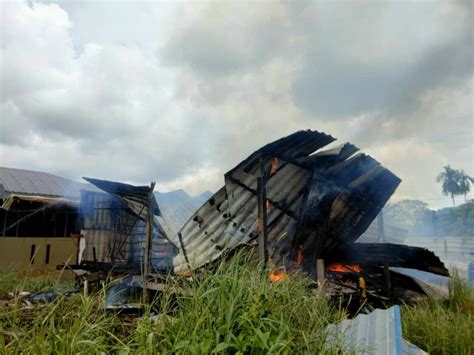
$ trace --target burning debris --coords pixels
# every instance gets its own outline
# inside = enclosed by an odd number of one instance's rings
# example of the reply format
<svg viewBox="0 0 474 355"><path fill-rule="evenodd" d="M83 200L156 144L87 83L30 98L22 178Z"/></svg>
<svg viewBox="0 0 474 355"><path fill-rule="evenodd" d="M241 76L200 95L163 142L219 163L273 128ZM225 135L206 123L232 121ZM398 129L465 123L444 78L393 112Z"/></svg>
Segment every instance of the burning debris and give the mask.
<svg viewBox="0 0 474 355"><path fill-rule="evenodd" d="M163 216L150 187L142 186L138 187L115 182L86 178L91 183L109 194L106 199L113 201L114 208L120 208L126 221L120 233L113 234L101 242L101 260L97 260L98 245L86 236L82 267L103 265L138 273L145 264L145 274L187 274L221 257L225 253L243 245L257 245L261 261L273 264L274 269L269 278L273 281L281 281L290 272L300 272L315 280L318 273L324 277L329 290L350 294L356 293L385 302L394 302L406 296L406 290L421 294L426 294L410 277L393 271L390 267L412 268L447 276L447 270L437 257L426 249L392 244L365 244L355 243L376 217L399 184L401 180L369 156L358 152L358 148L349 143L327 150L320 150L336 139L322 132L300 131L262 147L225 174L225 185L203 204L175 234ZM93 211L84 220L86 224L95 219L99 206L86 205L88 200L83 198L83 210ZM323 270L317 270L317 262L323 258L327 267Z"/></svg>

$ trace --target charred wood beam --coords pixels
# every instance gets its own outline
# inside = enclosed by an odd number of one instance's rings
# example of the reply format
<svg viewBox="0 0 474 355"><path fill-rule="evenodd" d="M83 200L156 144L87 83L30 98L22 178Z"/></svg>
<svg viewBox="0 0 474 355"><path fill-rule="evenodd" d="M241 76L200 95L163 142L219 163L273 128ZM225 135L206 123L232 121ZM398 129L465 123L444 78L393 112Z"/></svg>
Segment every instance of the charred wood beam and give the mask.
<svg viewBox="0 0 474 355"><path fill-rule="evenodd" d="M432 252L423 248L393 244L365 243L350 243L342 245L335 249L324 258L329 262L336 262L346 264L352 264L356 263L366 267L377 266L383 267L386 259L391 267L400 267L411 268L433 273L445 276L449 276L449 272L441 260Z"/></svg>
<svg viewBox="0 0 474 355"><path fill-rule="evenodd" d="M144 266L144 279L143 284L144 288L143 297L144 304L148 303L148 296L147 287L149 271L149 264L150 254L153 232L153 217L154 213L153 209L156 204L154 197L153 192L155 186L155 182L151 182L150 187L148 194L147 214L146 227L146 239L145 243Z"/></svg>
<svg viewBox="0 0 474 355"><path fill-rule="evenodd" d="M260 169L261 175L257 179L257 185L258 213L258 250L260 262L261 262L266 266L268 259L268 241L267 218L267 209L266 186L266 174L264 170L263 161L261 161Z"/></svg>

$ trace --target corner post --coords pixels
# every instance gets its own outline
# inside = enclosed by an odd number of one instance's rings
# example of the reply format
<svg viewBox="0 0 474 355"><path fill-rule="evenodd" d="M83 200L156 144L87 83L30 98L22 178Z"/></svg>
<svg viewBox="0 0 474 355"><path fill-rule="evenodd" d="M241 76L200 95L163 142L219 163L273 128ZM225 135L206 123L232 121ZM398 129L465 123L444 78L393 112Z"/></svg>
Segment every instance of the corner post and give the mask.
<svg viewBox="0 0 474 355"><path fill-rule="evenodd" d="M260 262L262 262L264 267L268 266L267 265L268 258L267 241L268 237L267 232L267 209L266 186L266 177L264 169L263 160L260 160L260 175L257 179L257 188L258 210L258 251Z"/></svg>
<svg viewBox="0 0 474 355"><path fill-rule="evenodd" d="M155 182L151 182L150 186L150 190L148 194L147 216L146 221L146 235L144 257L144 261L143 284L143 302L147 304L149 300L148 289L149 264L149 257L151 246L153 231L153 213L154 215L153 206L153 193L155 185Z"/></svg>

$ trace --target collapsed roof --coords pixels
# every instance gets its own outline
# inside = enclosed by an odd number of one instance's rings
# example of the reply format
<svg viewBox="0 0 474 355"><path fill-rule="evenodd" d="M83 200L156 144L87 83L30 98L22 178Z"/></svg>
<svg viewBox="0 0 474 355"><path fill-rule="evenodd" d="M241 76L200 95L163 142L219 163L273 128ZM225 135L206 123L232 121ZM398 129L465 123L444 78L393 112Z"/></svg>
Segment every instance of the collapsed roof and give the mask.
<svg viewBox="0 0 474 355"><path fill-rule="evenodd" d="M175 234L163 217L158 204L154 208L154 234L171 242L178 251L171 257L166 269L176 273L198 268L218 258L226 251L242 245L256 242L258 219L257 181L264 171L266 181L266 196L268 239L268 253L274 264L292 268L297 257L303 260L296 266L306 271L314 270L315 260L357 240L375 218L400 183L400 179L369 156L357 152L358 148L349 143L327 150L320 149L335 141L333 137L320 132L308 130L297 132L267 145L258 150L225 174L225 185L209 198ZM139 187L108 181L85 178L90 182L105 191L120 198L138 216L144 220L147 213L149 187L143 186Z"/></svg>

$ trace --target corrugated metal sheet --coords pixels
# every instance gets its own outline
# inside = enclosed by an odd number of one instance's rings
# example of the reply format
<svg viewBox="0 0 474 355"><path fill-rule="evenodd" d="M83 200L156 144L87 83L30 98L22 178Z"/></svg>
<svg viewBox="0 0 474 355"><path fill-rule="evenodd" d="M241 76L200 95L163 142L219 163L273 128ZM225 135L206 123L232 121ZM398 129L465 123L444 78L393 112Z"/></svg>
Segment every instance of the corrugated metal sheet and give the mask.
<svg viewBox="0 0 474 355"><path fill-rule="evenodd" d="M297 248L302 247L304 268L313 269L318 252L332 248L343 242L351 242L362 234L401 181L370 157L362 154L350 156L358 150L350 143L327 151L312 153L333 141L332 137L316 131L301 131L261 148L225 175L225 185L205 204L199 209L172 240L178 247L181 237L184 251L178 254L173 261L175 271L179 272L198 267L219 257L224 250L255 240L257 233L257 178L260 174L260 160L264 165L266 170L270 170L276 158L279 167L269 178L266 189L269 202L268 217L268 227L269 253L274 262L288 267L292 266Z"/></svg>
<svg viewBox="0 0 474 355"><path fill-rule="evenodd" d="M426 294L433 298L448 298L449 294L449 289L448 285L449 281L449 278L444 276L438 275L423 271L415 269L406 268L398 267L391 267L390 270L394 271L403 275L411 277L422 289Z"/></svg>
<svg viewBox="0 0 474 355"><path fill-rule="evenodd" d="M47 173L12 168L0 167L0 183L3 187L4 193L4 197L0 196L2 199L12 193L29 195L33 195L53 197L67 197L79 200L81 190L95 191L99 191L97 188L89 184L78 182Z"/></svg>
<svg viewBox="0 0 474 355"><path fill-rule="evenodd" d="M328 334L327 343L327 347L335 353L358 353L378 355L401 355L405 353L406 346L402 337L402 329L399 306L394 306L386 310L378 309L366 315L362 314L351 320L345 320L338 324L328 326L327 330ZM421 350L410 344L410 354L424 354Z"/></svg>
<svg viewBox="0 0 474 355"><path fill-rule="evenodd" d="M133 265L140 269L144 254L145 232L145 222L130 212L126 205L119 198L107 193L86 192L82 193L80 213L83 220L81 234L85 237L86 247L82 260L94 261L94 247L97 262L110 262ZM150 253L150 262L153 269L163 271L170 269L172 257L176 254L176 248L169 243L161 234L156 231L153 235L152 246Z"/></svg>

